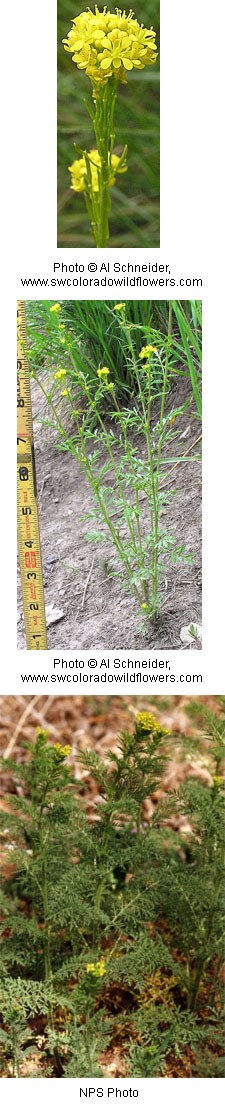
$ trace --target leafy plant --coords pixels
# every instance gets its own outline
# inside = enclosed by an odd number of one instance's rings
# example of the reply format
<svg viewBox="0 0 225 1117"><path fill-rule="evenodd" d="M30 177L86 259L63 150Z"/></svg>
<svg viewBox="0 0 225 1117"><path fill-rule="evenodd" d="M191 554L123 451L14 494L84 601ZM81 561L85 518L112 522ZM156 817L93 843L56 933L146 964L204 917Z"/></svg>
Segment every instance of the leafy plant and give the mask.
<svg viewBox="0 0 225 1117"><path fill-rule="evenodd" d="M148 1077L166 1075L178 1061L182 1075L208 1076L208 1058L212 1077L222 1073L222 1018L221 977L224 957L223 896L224 849L224 783L223 779L225 728L224 712L204 725L204 737L198 735L192 745L197 756L207 734L211 741L205 775L208 781L187 779L177 793L157 794L168 754L166 731L150 712L139 712L133 732L122 732L116 752L109 752L104 762L94 751L78 750L80 780L73 779L68 748L50 742L40 729L35 743L29 745L26 762L2 762L21 791L10 795L0 816L4 848L2 889L0 1010L1 1018L0 1045L3 1073L6 1066L11 1077L18 1077L25 1072L33 1074L31 1055L38 1072L45 1076L100 1076L104 1074L104 1052L118 1035L124 1048L126 1073ZM93 819L89 820L82 803L82 773L88 771L99 792ZM189 823L188 835L176 834L170 824L175 812L185 814ZM143 822L143 803L149 795L158 800L149 826ZM201 702L193 714L195 721L203 717ZM181 742L181 748L190 750L190 738Z"/></svg>
<svg viewBox="0 0 225 1117"><path fill-rule="evenodd" d="M163 459L164 444L172 445L177 433L177 423L186 403L171 407L169 402L170 374L170 352L172 341L172 303L168 305L167 337L162 350L157 345L154 331L151 342L141 347L138 357L134 340L141 327L128 319L124 303L117 304L109 313L122 338L132 391L132 400L127 396L125 405L121 406L117 393L117 385L111 377L111 368L104 364L93 373L90 361L88 368L80 359L79 344L71 335L61 318L60 304L52 304L49 310L55 330L60 335L63 349L64 367L58 369L49 387L34 373L53 415L52 426L61 437L60 448L69 452L78 460L92 490L94 507L87 518L95 521L94 531L89 532L89 538L99 542L110 535L119 564L114 573L124 574L125 581L136 597L141 612L147 621L154 621L160 609L159 583L168 557L174 562L191 560L184 545L177 545L171 534L163 530L160 512L173 494L167 485L167 459L173 466L182 461L196 460L190 457ZM61 396L67 400L75 430L74 436L68 437L61 415L57 391L61 384ZM110 429L104 416L105 398L110 399L108 406L111 422ZM138 441L140 435L144 437L145 451L141 459ZM148 530L143 522L143 500L148 513ZM155 405L159 412L155 418ZM102 450L106 460L102 461Z"/></svg>
<svg viewBox="0 0 225 1117"><path fill-rule="evenodd" d="M90 383L97 391L98 383L96 371L100 364L104 351L104 362L109 365L115 385L118 402L124 404L138 395L138 385L128 343L122 315L114 315L114 302L101 300L72 300L60 301L60 329L56 327L56 320L51 309L53 304L48 300L34 301L26 301L26 312L29 348L28 352L31 369L35 371L39 368L52 370L55 363L67 361L68 342L75 364L90 378ZM168 331L168 317L169 305L167 301L143 300L138 301L127 299L126 304L126 319L132 327L132 339L136 362L142 346L152 343L160 352L163 361L165 357ZM187 357L177 322L177 307L181 310L182 318L185 323L196 329L198 346L194 356L199 392L201 388L201 304L196 301L178 303L172 302L172 327L169 354L169 366L170 382L172 386L182 379L186 382L187 398L190 390L190 376ZM110 413L110 397L105 395L102 401L103 414ZM162 382L162 373L158 367L154 386L159 388ZM67 365L72 374L70 355ZM190 337L190 344L193 352L193 345Z"/></svg>

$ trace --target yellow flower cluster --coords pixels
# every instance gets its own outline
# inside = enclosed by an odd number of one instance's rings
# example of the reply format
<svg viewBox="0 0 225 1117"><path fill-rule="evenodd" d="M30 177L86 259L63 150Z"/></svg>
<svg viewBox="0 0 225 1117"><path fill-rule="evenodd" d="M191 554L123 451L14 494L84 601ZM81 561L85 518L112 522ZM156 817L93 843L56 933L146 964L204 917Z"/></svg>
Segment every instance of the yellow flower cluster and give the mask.
<svg viewBox="0 0 225 1117"><path fill-rule="evenodd" d="M57 313L59 312L61 308L59 303L54 303L50 308L50 312L53 313Z"/></svg>
<svg viewBox="0 0 225 1117"><path fill-rule="evenodd" d="M55 373L54 378L56 380L62 381L66 375L66 370L64 369L60 369L59 371Z"/></svg>
<svg viewBox="0 0 225 1117"><path fill-rule="evenodd" d="M156 348L151 345L146 345L148 346L143 347L140 352L139 355L141 359L146 358L148 358L151 354L152 352L156 352Z"/></svg>
<svg viewBox="0 0 225 1117"><path fill-rule="evenodd" d="M141 69L156 62L157 50L155 42L155 33L152 27L148 29L139 24L132 11L128 13L116 8L114 15L105 6L101 13L96 5L94 12L88 9L74 19L72 28L63 42L66 51L72 53L72 59L79 69L85 70L94 85L104 83L110 78L115 78L119 82L125 82L127 73L134 68Z"/></svg>
<svg viewBox="0 0 225 1117"><path fill-rule="evenodd" d="M48 732L41 729L41 727L37 727L37 731L36 744L44 746L47 745L50 750L52 749L56 752L59 757L63 758L71 754L71 746L62 746L60 742L53 743L52 746L48 739Z"/></svg>
<svg viewBox="0 0 225 1117"><path fill-rule="evenodd" d="M144 711L136 714L136 720L138 728L148 731L152 733L159 733L163 735L170 733L170 731L163 728L160 724L155 718L153 714Z"/></svg>
<svg viewBox="0 0 225 1117"><path fill-rule="evenodd" d="M100 958L100 959L96 964L92 963L87 964L86 969L87 973L88 973L98 978L104 976L105 970L106 968L105 963L103 958Z"/></svg>
<svg viewBox="0 0 225 1117"><path fill-rule="evenodd" d="M99 368L97 370L97 375L99 379L103 381L106 389L112 391L114 388L114 382L107 379L110 374L110 371L107 366L103 366L105 367Z"/></svg>
<svg viewBox="0 0 225 1117"><path fill-rule="evenodd" d="M84 155L81 159L75 160L71 166L67 169L71 172L72 181L70 188L77 192L82 192L88 190L88 178L86 161ZM92 191L96 194L99 190L99 172L101 169L101 158L96 148L87 153L90 168L91 178L91 183ZM109 186L113 186L115 182L115 177L116 173L124 173L127 169L126 164L118 168L120 157L114 154L111 156L111 172L109 178Z"/></svg>
<svg viewBox="0 0 225 1117"><path fill-rule="evenodd" d="M115 304L114 309L114 310L119 312L121 310L125 308L125 303L121 303L123 302Z"/></svg>
<svg viewBox="0 0 225 1117"><path fill-rule="evenodd" d="M107 377L110 373L110 371L107 366L103 366L105 367L99 368L97 370L97 376L101 379L103 379Z"/></svg>
<svg viewBox="0 0 225 1117"><path fill-rule="evenodd" d="M63 746L58 742L56 742L53 747L59 756L63 758L69 756L71 752L71 748L68 744L68 746Z"/></svg>

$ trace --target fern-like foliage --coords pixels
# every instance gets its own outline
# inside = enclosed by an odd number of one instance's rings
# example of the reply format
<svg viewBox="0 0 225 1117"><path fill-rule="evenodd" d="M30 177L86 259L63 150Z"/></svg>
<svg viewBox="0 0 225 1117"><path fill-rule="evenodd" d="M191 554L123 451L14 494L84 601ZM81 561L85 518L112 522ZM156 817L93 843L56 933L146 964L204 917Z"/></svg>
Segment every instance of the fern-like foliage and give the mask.
<svg viewBox="0 0 225 1117"><path fill-rule="evenodd" d="M0 1041L2 1074L18 1078L20 1074L50 1076L103 1076L106 1049L120 1036L127 1074L150 1077L170 1074L174 1059L178 1061L180 1074L207 1075L209 1058L212 1076L222 1073L222 1013L221 978L224 957L223 896L224 860L224 790L223 776L225 727L224 710L219 717L207 713L203 728L203 705L199 703L190 708L196 727L196 751L207 745L207 783L201 778L187 779L176 794L163 793L148 825L143 822L143 802L157 790L174 741L167 742L163 728L151 714L138 714L133 733L122 733L116 754L109 752L104 762L92 751L79 751L80 766L94 778L100 793L94 820L90 821L81 801L82 782L73 778L67 747L50 744L44 732L38 731L36 741L27 747L24 763L4 762L16 792L8 796L1 814L2 845L0 1003L1 1024ZM189 825L188 841L170 826L174 812L186 815Z"/></svg>

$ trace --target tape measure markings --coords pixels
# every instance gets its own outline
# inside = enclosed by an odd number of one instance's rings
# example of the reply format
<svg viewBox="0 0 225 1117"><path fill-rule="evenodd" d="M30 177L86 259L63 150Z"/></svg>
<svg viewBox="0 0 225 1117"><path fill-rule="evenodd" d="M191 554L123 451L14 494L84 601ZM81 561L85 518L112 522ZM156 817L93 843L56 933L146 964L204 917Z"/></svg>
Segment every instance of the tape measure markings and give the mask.
<svg viewBox="0 0 225 1117"><path fill-rule="evenodd" d="M27 649L45 649L47 645L44 598L37 498L32 416L29 368L25 350L26 342L26 329L25 306L19 301L17 315L18 339L17 360L17 493L18 544L23 602Z"/></svg>

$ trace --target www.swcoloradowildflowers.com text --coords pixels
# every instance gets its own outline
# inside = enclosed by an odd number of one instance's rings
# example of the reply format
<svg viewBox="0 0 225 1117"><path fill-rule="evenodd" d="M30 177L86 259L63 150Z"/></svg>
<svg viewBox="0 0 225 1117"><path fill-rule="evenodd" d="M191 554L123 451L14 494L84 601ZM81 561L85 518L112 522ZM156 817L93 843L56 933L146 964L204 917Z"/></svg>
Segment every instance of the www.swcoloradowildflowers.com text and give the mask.
<svg viewBox="0 0 225 1117"><path fill-rule="evenodd" d="M96 287L105 289L112 288L118 288L122 289L131 287L136 289L157 288L203 288L203 277L185 276L172 277L169 264L149 263L140 264L129 261L122 263L118 261L97 263L93 260L86 263L75 262L68 264L56 260L53 265L53 277L31 277L27 276L21 277L21 284L23 288L31 287L58 288L78 288L82 289Z"/></svg>
<svg viewBox="0 0 225 1117"><path fill-rule="evenodd" d="M20 678L22 683L50 683L81 684L85 683L90 684L121 684L125 683L146 684L168 684L173 683L198 684L202 684L203 680L202 674L193 673L181 674L176 678L175 674L150 674L139 672L130 672L126 671L120 674L111 672L104 671L99 674L90 672L79 671L73 674L69 673L58 674L54 673L45 675L41 674L21 674Z"/></svg>

